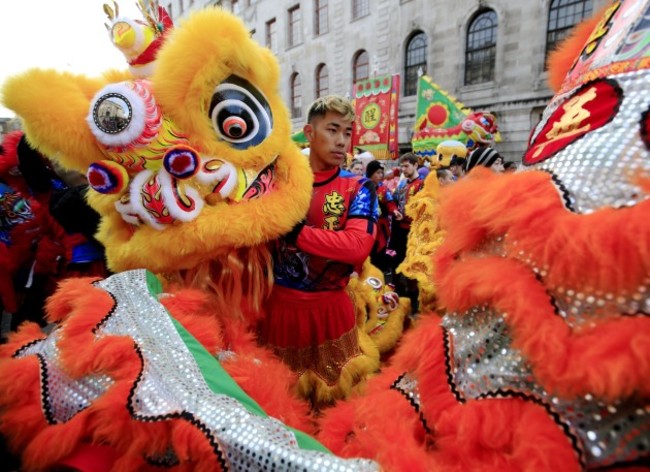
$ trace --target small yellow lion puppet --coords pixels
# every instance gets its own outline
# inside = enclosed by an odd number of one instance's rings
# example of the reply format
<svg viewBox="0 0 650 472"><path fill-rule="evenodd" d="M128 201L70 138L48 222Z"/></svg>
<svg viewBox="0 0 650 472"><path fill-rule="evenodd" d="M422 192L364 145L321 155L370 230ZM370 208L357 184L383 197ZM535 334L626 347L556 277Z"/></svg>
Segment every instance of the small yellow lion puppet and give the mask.
<svg viewBox="0 0 650 472"><path fill-rule="evenodd" d="M347 287L354 301L357 317L357 324L362 332L368 335L381 354L386 354L394 348L402 335L406 318L411 310L410 299L403 297L399 297L391 285L385 283L384 274L367 259L358 277L352 277Z"/></svg>

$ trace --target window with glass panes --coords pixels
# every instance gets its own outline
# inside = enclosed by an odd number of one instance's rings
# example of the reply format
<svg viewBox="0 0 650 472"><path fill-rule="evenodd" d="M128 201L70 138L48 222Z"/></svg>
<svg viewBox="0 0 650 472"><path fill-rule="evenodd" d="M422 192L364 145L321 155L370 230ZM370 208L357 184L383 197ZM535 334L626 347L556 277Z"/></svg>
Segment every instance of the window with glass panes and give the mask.
<svg viewBox="0 0 650 472"><path fill-rule="evenodd" d="M315 0L314 5L314 35L320 35L328 32L328 0Z"/></svg>
<svg viewBox="0 0 650 472"><path fill-rule="evenodd" d="M274 52L277 52L277 23L275 18L274 18L266 22L266 46Z"/></svg>
<svg viewBox="0 0 650 472"><path fill-rule="evenodd" d="M369 56L366 50L361 50L354 56L353 67L353 82L356 82L370 78L369 77Z"/></svg>
<svg viewBox="0 0 650 472"><path fill-rule="evenodd" d="M550 5L547 28L546 49L546 55L556 47L557 43L564 39L575 25L591 15L593 11L593 4L592 0L553 0Z"/></svg>
<svg viewBox="0 0 650 472"><path fill-rule="evenodd" d="M497 21L497 14L492 10L485 10L477 15L468 27L465 59L465 72L464 83L468 85L492 81L494 80L495 61L496 55Z"/></svg>
<svg viewBox="0 0 650 472"><path fill-rule="evenodd" d="M296 5L288 10L288 28L289 26L288 36L289 46L295 46L301 42L301 16L300 5Z"/></svg>
<svg viewBox="0 0 650 472"><path fill-rule="evenodd" d="M291 77L290 82L291 109L291 118L300 118L302 115L302 98L301 81L300 77L298 73L294 73Z"/></svg>
<svg viewBox="0 0 650 472"><path fill-rule="evenodd" d="M421 68L423 74L427 72L427 40L426 35L422 32L415 33L407 44L406 48L404 74L404 95L408 96L417 94L418 72Z"/></svg>
<svg viewBox="0 0 650 472"><path fill-rule="evenodd" d="M352 0L352 18L355 19L365 16L369 14L369 0Z"/></svg>
<svg viewBox="0 0 650 472"><path fill-rule="evenodd" d="M329 91L329 83L328 70L326 64L320 64L316 70L316 98L323 96L328 95Z"/></svg>

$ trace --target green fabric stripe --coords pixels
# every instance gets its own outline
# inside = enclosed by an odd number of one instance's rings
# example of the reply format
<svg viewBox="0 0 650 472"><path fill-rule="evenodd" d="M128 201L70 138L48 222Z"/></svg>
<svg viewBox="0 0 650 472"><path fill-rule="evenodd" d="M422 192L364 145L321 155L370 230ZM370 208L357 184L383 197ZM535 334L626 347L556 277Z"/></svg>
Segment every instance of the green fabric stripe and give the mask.
<svg viewBox="0 0 650 472"><path fill-rule="evenodd" d="M181 338L186 345L196 361L207 384L214 393L226 395L237 400L250 412L262 417L269 417L264 411L252 398L247 395L222 367L216 358L209 353L177 320L170 316L173 323ZM294 433L299 446L304 449L332 453L312 437L300 431L285 425L285 427ZM146 271L147 285L152 296L156 297L163 290L160 282L153 273Z"/></svg>

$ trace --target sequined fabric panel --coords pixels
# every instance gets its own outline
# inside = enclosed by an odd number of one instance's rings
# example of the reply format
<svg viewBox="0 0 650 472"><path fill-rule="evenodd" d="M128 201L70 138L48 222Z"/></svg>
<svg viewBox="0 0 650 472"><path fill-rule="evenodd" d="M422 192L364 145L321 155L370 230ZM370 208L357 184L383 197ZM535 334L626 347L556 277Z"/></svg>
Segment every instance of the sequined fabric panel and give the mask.
<svg viewBox="0 0 650 472"><path fill-rule="evenodd" d="M643 175L647 177L650 170L649 152L640 137L640 116L650 108L650 70L642 70L611 77L622 89L623 99L616 115L609 123L585 135L561 150L551 158L525 168L548 171L556 177L558 185L565 191L568 206L577 213L590 213L603 207L616 207L631 206L648 198L648 194L632 181L635 176ZM552 108L547 109L533 136L541 130L552 113L561 101L556 99Z"/></svg>
<svg viewBox="0 0 650 472"><path fill-rule="evenodd" d="M170 417L183 417L202 430L213 445L226 470L244 471L259 470L282 470L291 471L314 470L343 471L377 470L377 464L367 460L347 460L319 452L299 449L294 435L282 423L272 418L265 418L252 414L234 398L214 393L206 383L192 355L181 339L165 309L148 291L145 271L138 270L119 274L96 284L112 294L117 303L113 313L102 326L97 334L127 335L133 338L144 361L144 368L134 388L128 405L134 417L143 421L158 421Z"/></svg>
<svg viewBox="0 0 650 472"><path fill-rule="evenodd" d="M418 382L415 377L408 373L404 373L391 385L391 389L395 390L402 394L415 410L418 414L424 428L428 432L430 432L423 415L421 411L421 402Z"/></svg>
<svg viewBox="0 0 650 472"><path fill-rule="evenodd" d="M343 368L351 359L361 354L359 346L356 327L337 339L328 341L320 345L300 348L282 347L273 347L274 352L294 371L301 374L308 370L312 371L330 386L336 384Z"/></svg>
<svg viewBox="0 0 650 472"><path fill-rule="evenodd" d="M610 291L597 290L589 286L579 287L551 286L547 280L548 268L537 264L533 257L522 250L517 250L515 243L511 248L511 256L527 265L541 280L552 300L557 312L571 328L578 327L609 318L617 318L623 316L646 316L650 314L650 277L646 278L639 286L634 289L617 293ZM496 255L502 256L505 250L502 248Z"/></svg>
<svg viewBox="0 0 650 472"><path fill-rule="evenodd" d="M65 423L71 419L77 414L87 408L113 384L113 380L105 375L89 375L79 379L71 379L62 368L60 362L60 352L57 345L60 330L54 330L48 337L29 345L18 352L14 357L19 358L35 355L39 358L41 379L41 399L43 411L48 423L53 424Z"/></svg>
<svg viewBox="0 0 650 472"><path fill-rule="evenodd" d="M538 382L530 366L521 352L513 348L510 329L507 323L507 314L497 313L486 307L476 307L462 314L454 313L445 316L442 323L447 338L450 387L459 400L501 397L516 397L542 405L569 437L584 464L589 468L603 467L633 461L646 456L650 450L650 406L627 400L611 404L601 401L590 394L580 398L559 398L546 390Z"/></svg>
<svg viewBox="0 0 650 472"><path fill-rule="evenodd" d="M623 316L650 316L650 277L646 277L640 285L634 289L617 293L610 291L597 290L587 286L578 288L559 286L552 286L547 282L548 267L538 264L534 257L525 251L517 248L516 241L509 241L506 233L506 237L494 237L488 239L471 253L472 258L499 257L511 257L525 264L539 278L549 294L558 313L571 328L578 327L609 318L617 318Z"/></svg>

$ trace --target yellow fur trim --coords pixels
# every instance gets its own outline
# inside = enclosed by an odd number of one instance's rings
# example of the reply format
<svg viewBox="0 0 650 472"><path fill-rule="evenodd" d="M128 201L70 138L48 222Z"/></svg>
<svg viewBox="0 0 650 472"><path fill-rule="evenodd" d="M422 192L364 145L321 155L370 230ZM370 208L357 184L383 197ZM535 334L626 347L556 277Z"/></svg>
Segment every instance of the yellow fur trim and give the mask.
<svg viewBox="0 0 650 472"><path fill-rule="evenodd" d="M337 383L331 386L326 384L320 377L311 371L307 371L300 376L297 387L299 396L310 399L316 408L324 407L331 404L337 400L348 397L355 388L361 387L361 382L379 369L379 353L375 344L364 331L359 331L359 346L362 354L353 358L344 366Z"/></svg>
<svg viewBox="0 0 650 472"><path fill-rule="evenodd" d="M444 241L445 233L439 226L439 185L436 173L432 172L427 177L423 188L410 201L406 207L406 214L413 219L409 235L408 234L406 257L402 264L397 268L397 272L417 281L419 290L420 312L436 311L436 287L434 283L434 266L433 255L436 250Z"/></svg>

